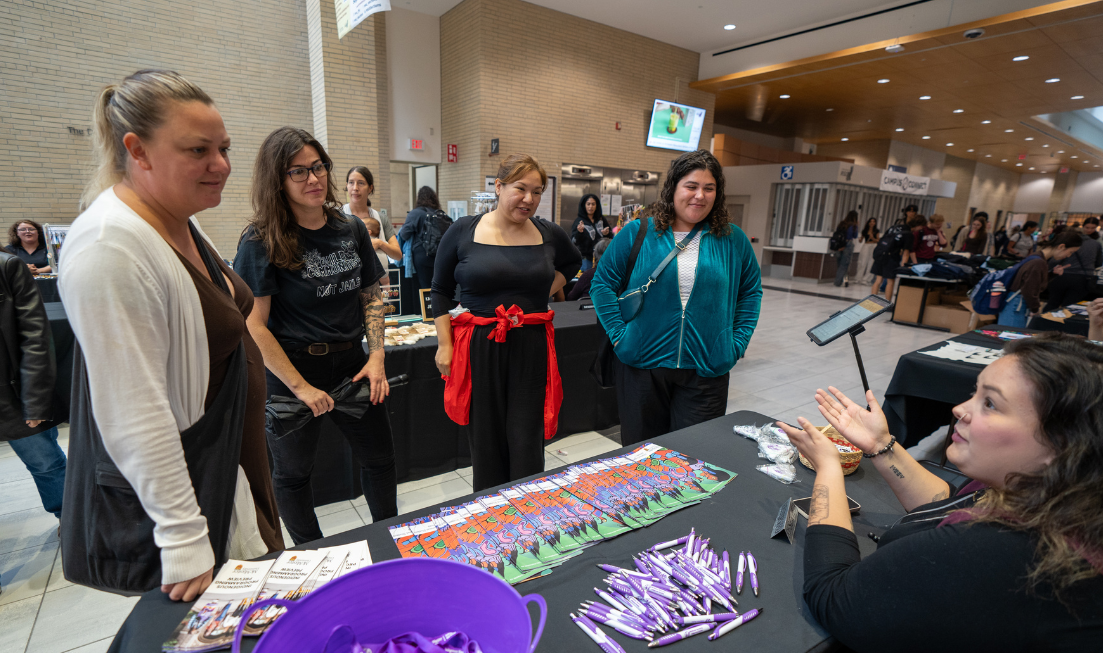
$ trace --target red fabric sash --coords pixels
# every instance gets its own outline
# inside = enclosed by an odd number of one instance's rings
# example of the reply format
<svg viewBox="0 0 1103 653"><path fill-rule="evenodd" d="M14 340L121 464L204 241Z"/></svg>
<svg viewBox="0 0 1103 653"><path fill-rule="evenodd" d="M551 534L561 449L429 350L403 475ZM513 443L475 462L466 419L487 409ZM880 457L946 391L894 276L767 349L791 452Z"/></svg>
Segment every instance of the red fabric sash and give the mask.
<svg viewBox="0 0 1103 653"><path fill-rule="evenodd" d="M453 355L450 367L451 375L441 376L446 382L444 394L444 403L447 415L457 424L468 425L471 397L470 342L474 326L494 324L494 328L487 338L503 344L510 329L532 324L544 324L546 332L547 356L546 389L543 414L545 440L553 438L557 430L558 417L563 395L554 342L553 311L526 314L515 304L507 310L501 305L495 309L496 317L477 317L468 312L451 318L453 341Z"/></svg>

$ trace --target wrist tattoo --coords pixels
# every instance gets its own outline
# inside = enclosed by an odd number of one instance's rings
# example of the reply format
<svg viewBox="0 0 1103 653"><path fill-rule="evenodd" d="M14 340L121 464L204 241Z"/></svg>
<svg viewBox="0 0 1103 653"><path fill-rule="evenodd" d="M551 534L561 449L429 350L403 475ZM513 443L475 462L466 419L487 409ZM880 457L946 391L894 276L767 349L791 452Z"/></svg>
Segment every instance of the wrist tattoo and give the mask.
<svg viewBox="0 0 1103 653"><path fill-rule="evenodd" d="M900 479L904 479L905 477L898 469L895 465L890 465L889 467L892 472Z"/></svg>
<svg viewBox="0 0 1103 653"><path fill-rule="evenodd" d="M809 526L820 524L829 517L829 492L826 485L816 484L813 489L812 498L810 507Z"/></svg>
<svg viewBox="0 0 1103 653"><path fill-rule="evenodd" d="M360 299L364 317L365 332L367 341L369 354L383 349L384 327L384 312L385 306L378 281L360 292Z"/></svg>

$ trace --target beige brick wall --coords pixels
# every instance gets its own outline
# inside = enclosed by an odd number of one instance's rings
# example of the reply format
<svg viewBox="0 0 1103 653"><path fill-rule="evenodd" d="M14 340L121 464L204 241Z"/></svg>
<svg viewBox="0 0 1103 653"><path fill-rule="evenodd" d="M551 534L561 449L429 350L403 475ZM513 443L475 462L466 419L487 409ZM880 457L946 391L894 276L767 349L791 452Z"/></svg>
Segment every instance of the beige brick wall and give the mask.
<svg viewBox="0 0 1103 653"><path fill-rule="evenodd" d="M645 147L652 101L659 97L707 109L700 145L707 150L712 133L714 95L689 89L688 83L696 80L699 58L697 53L518 0L466 0L441 18L442 143L459 145L459 163L441 165L439 188L441 201L466 200L472 190L481 190L484 176L494 174L502 158L513 152L526 152L537 158L556 177L563 162L664 171L679 152ZM491 138L500 138L502 156L488 157ZM567 213L573 216L577 207L567 207ZM561 205L556 215L564 217Z"/></svg>
<svg viewBox="0 0 1103 653"><path fill-rule="evenodd" d="M279 0L241 0L232 4L203 0L182 3L165 0L79 0L57 3L4 0L0 21L0 151L0 229L23 217L58 223L70 222L77 214L78 201L89 170L90 137L70 133L68 128L89 129L93 102L102 87L144 67L176 69L211 95L222 113L232 140L232 172L220 206L202 213L199 219L225 256L233 256L240 231L251 212L250 201L251 174L257 148L270 130L286 124L312 129L311 91L304 3Z"/></svg>

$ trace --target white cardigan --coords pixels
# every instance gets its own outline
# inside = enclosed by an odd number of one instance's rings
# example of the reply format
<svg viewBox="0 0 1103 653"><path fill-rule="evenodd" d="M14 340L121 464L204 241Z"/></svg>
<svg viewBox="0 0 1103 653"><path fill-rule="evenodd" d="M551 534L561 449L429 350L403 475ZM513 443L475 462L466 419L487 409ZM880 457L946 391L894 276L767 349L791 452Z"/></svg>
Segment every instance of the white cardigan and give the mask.
<svg viewBox="0 0 1103 653"><path fill-rule="evenodd" d="M135 491L154 524L154 541L161 551L163 585L192 579L211 568L215 562L205 517L201 514L187 469L179 434L202 417L209 378L209 353L201 303L193 281L171 246L109 188L71 225L62 249L66 271L59 279L59 288L70 322L85 359L93 413L108 454ZM244 558L255 557L268 552L260 538L248 483L239 465L230 550Z"/></svg>

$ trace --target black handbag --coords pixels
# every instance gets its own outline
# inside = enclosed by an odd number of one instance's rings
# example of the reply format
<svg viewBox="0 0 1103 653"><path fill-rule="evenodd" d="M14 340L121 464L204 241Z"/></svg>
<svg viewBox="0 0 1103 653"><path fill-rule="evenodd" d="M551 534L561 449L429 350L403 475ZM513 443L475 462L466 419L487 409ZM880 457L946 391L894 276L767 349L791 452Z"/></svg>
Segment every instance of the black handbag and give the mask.
<svg viewBox="0 0 1103 653"><path fill-rule="evenodd" d="M590 369L591 374L600 387L607 389L614 387L615 383L615 362L616 356L612 343L604 329L601 329L596 355ZM650 218L644 218L637 234L628 260L623 282L617 293L618 298L626 289L650 224Z"/></svg>

